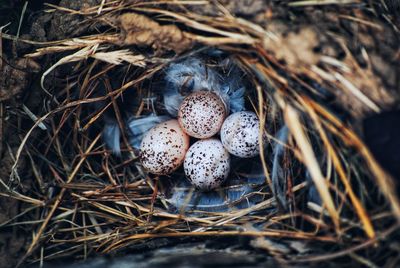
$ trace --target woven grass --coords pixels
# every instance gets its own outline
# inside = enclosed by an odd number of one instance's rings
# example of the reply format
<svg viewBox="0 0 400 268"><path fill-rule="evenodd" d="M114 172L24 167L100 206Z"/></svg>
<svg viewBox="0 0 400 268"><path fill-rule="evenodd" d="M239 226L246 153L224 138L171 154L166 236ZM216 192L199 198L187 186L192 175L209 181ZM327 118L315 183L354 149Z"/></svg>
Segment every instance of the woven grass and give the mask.
<svg viewBox="0 0 400 268"><path fill-rule="evenodd" d="M54 259L70 256L84 258L99 253L124 252L136 245L163 238L178 240L193 237L204 239L216 237L244 237L300 241L312 249L303 255L296 251L282 253L272 244L259 245L281 263L317 262L345 257L368 266L381 265L396 249L387 249L400 219L400 205L392 179L378 164L361 139L354 123L365 115L382 111L393 99L382 80L370 67L368 48L361 52L365 65L360 65L352 46L354 39L339 27L341 21L351 22L363 33L369 34L394 29L396 24L373 13L374 6L368 1L299 1L270 5L258 18L236 15L229 7L216 2L198 1L170 1L135 2L134 1L102 1L100 5L74 10L48 4L48 12L57 12L66 16L79 16L81 22L76 27L84 30L68 39L45 42L18 40L35 46L35 50L25 56L38 61L51 60L44 68L39 82L46 96L45 107L33 126L24 134L13 166L9 184L3 183L6 190L2 194L24 202L25 211L4 225L20 225L33 230L31 243L20 263ZM147 174L138 161L138 152L131 148L124 134L122 140L122 157L115 156L104 146L101 136L104 114L113 109L122 129L124 125L120 103L126 95L135 99L134 114L142 115L149 111L148 96L156 96L155 109L159 110L159 97L152 89L170 63L211 48L223 51L245 75L247 102L259 117L268 137L266 147L272 149L279 126L286 125L290 132L282 165L286 169L280 183L285 186L285 192L273 191L271 173L273 162L267 148L260 157L266 182L256 191L262 198L253 206L243 209L231 209L226 212L185 211L172 209L164 194L165 181L173 180L175 176L161 177ZM34 179L33 187L23 193L19 186L21 178L19 165L23 158ZM317 5L327 5L320 12L326 20L320 27L305 19ZM313 184L323 203L319 204L308 201L307 194ZM324 50L327 46L341 51L341 55ZM344 111L346 116L339 116L337 110ZM327 95L337 100L334 105ZM3 35L7 40L15 37ZM333 24L330 31L325 27Z"/></svg>

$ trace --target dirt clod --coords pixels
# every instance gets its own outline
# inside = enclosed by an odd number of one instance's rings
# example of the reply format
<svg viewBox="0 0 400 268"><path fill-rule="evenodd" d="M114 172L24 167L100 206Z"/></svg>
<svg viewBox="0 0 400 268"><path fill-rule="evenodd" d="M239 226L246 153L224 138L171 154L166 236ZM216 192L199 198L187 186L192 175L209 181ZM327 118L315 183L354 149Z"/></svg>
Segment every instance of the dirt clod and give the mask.
<svg viewBox="0 0 400 268"><path fill-rule="evenodd" d="M18 95L27 87L29 83L29 79L32 71L39 71L40 67L37 63L32 60L28 59L21 58L16 60L12 60L8 62L5 59L3 62L3 67L1 71L0 82L0 101L8 100Z"/></svg>

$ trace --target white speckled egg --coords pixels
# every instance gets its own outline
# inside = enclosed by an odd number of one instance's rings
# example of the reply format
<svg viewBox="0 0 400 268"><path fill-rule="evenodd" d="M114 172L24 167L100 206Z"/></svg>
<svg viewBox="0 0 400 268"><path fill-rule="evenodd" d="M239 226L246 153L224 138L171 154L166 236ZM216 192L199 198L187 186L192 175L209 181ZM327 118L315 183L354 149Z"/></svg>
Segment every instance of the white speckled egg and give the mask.
<svg viewBox="0 0 400 268"><path fill-rule="evenodd" d="M163 175L169 174L176 170L182 163L184 161L185 155L189 147L189 136L182 131L177 120L173 119L156 125L147 132L143 138L140 148L140 157L143 167L149 172L154 174Z"/></svg>
<svg viewBox="0 0 400 268"><path fill-rule="evenodd" d="M248 158L253 157L259 154L259 138L258 140L259 133L260 123L258 118L255 113L248 111L242 111L230 115L225 121L221 129L221 140L225 148L232 154L239 157L244 158Z"/></svg>
<svg viewBox="0 0 400 268"><path fill-rule="evenodd" d="M184 99L178 111L178 117L179 123L183 130L189 135L193 137L202 139L211 137L218 133L226 116L226 109L225 105L220 97L214 93L209 91L198 91L191 94Z"/></svg>
<svg viewBox="0 0 400 268"><path fill-rule="evenodd" d="M186 176L196 188L203 190L210 190L218 187L227 179L230 169L230 156L218 139L212 138L210 139L200 140L196 142L189 148L184 161L184 170Z"/></svg>

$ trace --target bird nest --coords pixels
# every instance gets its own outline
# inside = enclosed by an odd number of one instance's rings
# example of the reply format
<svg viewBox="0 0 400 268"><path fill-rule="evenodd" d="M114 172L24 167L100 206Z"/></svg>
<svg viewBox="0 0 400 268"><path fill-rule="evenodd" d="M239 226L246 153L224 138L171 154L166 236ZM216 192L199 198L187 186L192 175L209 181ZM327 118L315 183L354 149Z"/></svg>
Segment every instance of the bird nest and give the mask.
<svg viewBox="0 0 400 268"><path fill-rule="evenodd" d="M39 83L45 99L38 116L28 114L36 122L24 134L17 152L5 194L25 204L26 210L7 224L18 224L32 228L32 239L22 261L33 262L70 256L84 258L96 252L107 253L146 248L144 243L166 239L177 243L191 239L205 240L220 237L247 237L253 242L248 245L256 250L266 250L281 263L318 261L339 258L370 265L382 263L394 251L382 251L389 243L386 237L397 229L400 207L392 179L378 164L359 136L359 120L368 114L377 113L393 104L395 100L386 81L372 67L371 58L377 58L377 46L372 33L393 32L395 27L372 12L368 1L342 1L318 10L313 8L314 1L301 1L288 4L261 4L256 1L248 7L242 7L239 0L224 4L204 1L168 2L103 1L90 5L90 1L78 9L48 4L48 13L62 21L71 23L66 39L42 42L19 39L21 43L35 47L24 57L44 64ZM243 160L235 159L228 181L220 188L210 192L199 191L188 184L181 169L165 177L148 174L140 164L138 151L131 140L140 135L128 130L129 120L167 114L163 93L167 88L166 79L175 63L200 61L202 70L213 71L222 83L235 83L244 89L244 106L257 114L265 136L259 157ZM34 180L29 189L21 189L20 184L26 169ZM296 242L297 247L277 247L276 241ZM187 76L192 78L200 73L199 69L191 68ZM108 140L107 131L119 134ZM111 122L117 122L111 130L104 127ZM362 44L355 49L355 39Z"/></svg>

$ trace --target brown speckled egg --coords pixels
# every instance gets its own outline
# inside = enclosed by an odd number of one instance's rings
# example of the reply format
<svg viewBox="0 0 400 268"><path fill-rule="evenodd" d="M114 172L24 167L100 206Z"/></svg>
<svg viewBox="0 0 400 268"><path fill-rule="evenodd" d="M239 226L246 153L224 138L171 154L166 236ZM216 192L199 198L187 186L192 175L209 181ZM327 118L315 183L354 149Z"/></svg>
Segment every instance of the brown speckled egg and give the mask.
<svg viewBox="0 0 400 268"><path fill-rule="evenodd" d="M189 135L193 137L202 139L211 137L218 133L226 116L226 110L225 105L220 97L214 93L209 91L198 91L191 94L185 98L180 107L178 113L178 117L179 123L183 130Z"/></svg>
<svg viewBox="0 0 400 268"><path fill-rule="evenodd" d="M210 190L218 187L227 179L230 169L230 156L218 139L212 138L211 139L199 140L190 147L186 155L184 163L184 170L186 176L196 188L203 190Z"/></svg>
<svg viewBox="0 0 400 268"><path fill-rule="evenodd" d="M230 153L234 155L242 158L246 158L253 157L259 154L259 133L260 123L258 118L255 113L248 111L242 111L230 115L225 121L222 127L220 132L221 140L224 146Z"/></svg>
<svg viewBox="0 0 400 268"><path fill-rule="evenodd" d="M185 155L189 147L189 136L182 131L177 120L173 119L159 124L150 129L143 138L140 148L140 157L143 167L149 172L154 174L163 175L169 174L176 170L182 163L184 161Z"/></svg>

